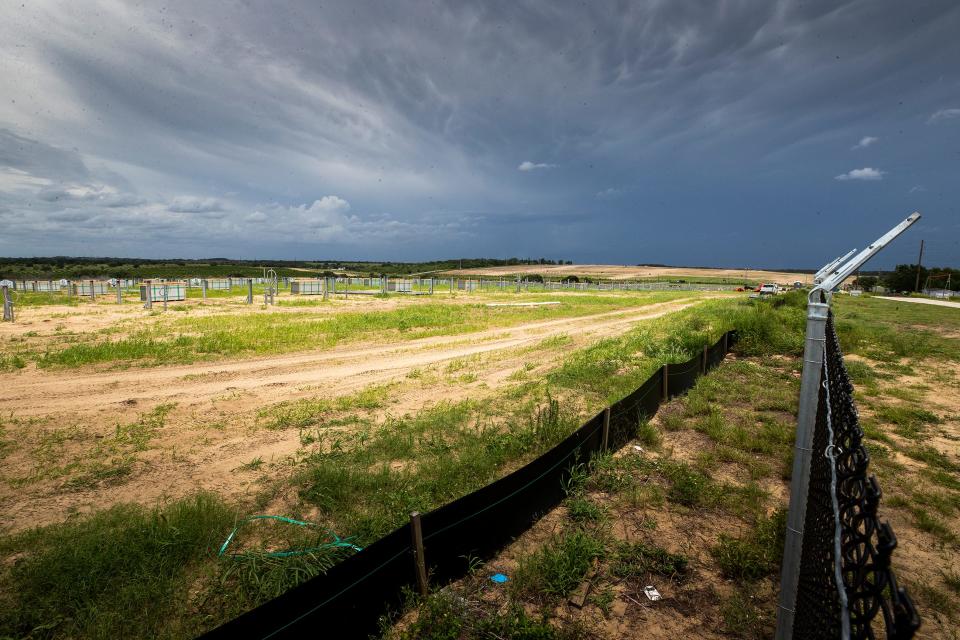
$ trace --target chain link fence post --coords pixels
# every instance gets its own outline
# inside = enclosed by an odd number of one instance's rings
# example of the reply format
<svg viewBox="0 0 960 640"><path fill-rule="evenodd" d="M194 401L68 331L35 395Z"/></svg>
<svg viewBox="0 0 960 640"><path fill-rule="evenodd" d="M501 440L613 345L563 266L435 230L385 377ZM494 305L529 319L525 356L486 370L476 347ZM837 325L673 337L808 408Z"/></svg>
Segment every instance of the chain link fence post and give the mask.
<svg viewBox="0 0 960 640"><path fill-rule="evenodd" d="M812 442L816 422L821 375L824 353L826 321L829 313L829 305L822 301L822 291L818 288L812 291L808 300L806 333L792 476L790 485L791 491L781 576L781 584L776 633L777 640L790 640L793 636L793 626L803 538L803 528L806 512L806 501L808 493Z"/></svg>

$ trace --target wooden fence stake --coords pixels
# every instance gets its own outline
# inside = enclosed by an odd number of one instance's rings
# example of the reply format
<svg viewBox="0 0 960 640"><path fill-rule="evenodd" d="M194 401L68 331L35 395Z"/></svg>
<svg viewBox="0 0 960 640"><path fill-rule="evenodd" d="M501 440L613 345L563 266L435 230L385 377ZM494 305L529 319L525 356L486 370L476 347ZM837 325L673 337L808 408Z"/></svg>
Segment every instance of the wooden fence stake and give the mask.
<svg viewBox="0 0 960 640"><path fill-rule="evenodd" d="M611 412L611 408L607 406L604 410L602 437L602 451L605 452L608 450Z"/></svg>
<svg viewBox="0 0 960 640"><path fill-rule="evenodd" d="M410 514L410 525L412 541L415 557L417 585L419 592L422 596L428 595L429 588L428 587L426 567L424 553L422 530L420 514L415 511Z"/></svg>
<svg viewBox="0 0 960 640"><path fill-rule="evenodd" d="M663 393L662 400L667 401L669 397L668 383L669 375L669 364L664 363L663 368Z"/></svg>

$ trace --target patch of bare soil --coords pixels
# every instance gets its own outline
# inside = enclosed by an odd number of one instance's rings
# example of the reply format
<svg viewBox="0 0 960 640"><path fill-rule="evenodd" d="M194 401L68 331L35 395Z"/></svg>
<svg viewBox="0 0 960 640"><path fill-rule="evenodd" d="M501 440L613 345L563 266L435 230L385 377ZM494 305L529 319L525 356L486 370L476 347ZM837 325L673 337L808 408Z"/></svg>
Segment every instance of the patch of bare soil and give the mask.
<svg viewBox="0 0 960 640"><path fill-rule="evenodd" d="M522 265L456 270L448 272L460 276L470 276L497 277L515 274L538 274L552 278L560 278L570 275L597 277L618 280L658 277L697 277L742 278L746 280L768 280L780 283L792 283L798 280L805 283L811 283L812 274L802 273L792 273L764 270L742 269L720 269L685 267L671 267L581 264L583 265Z"/></svg>
<svg viewBox="0 0 960 640"><path fill-rule="evenodd" d="M584 582L590 586L582 608L566 599L549 610L552 625L586 629L589 638L625 639L730 638L732 634L724 629L722 608L739 588L721 574L710 552L722 534L740 537L748 533L742 519L712 511L707 515L700 509L658 505L630 507L620 495L591 490L590 499L605 509L609 516L608 530L613 542L641 543L687 557L688 567L685 576L672 578L654 575L615 578L607 571L601 571L602 576ZM453 586L455 593L475 594L503 610L508 602L507 585L492 584L487 577L496 572L515 577L521 559L535 553L556 536L571 527L568 508L564 504L550 512L485 565L479 576L468 577ZM708 440L694 430L664 432L660 452L654 452L634 442L624 447L614 457L639 456L651 459L668 458L690 461ZM774 601L778 586L775 576L759 580L752 588L755 599L769 603ZM652 602L643 591L647 585L653 585L663 598ZM675 410L679 401L675 400L662 409ZM611 600L603 605L603 593Z"/></svg>
<svg viewBox="0 0 960 640"><path fill-rule="evenodd" d="M603 570L600 578L587 580L591 593L582 609L565 601L549 611L552 623L571 628L586 628L590 638L772 637L779 583L778 571L750 584L725 578L710 550L725 536L748 538L752 528L745 520L720 511L683 507L672 502L632 505L630 499L590 489L589 500L604 507L608 519L601 527L615 541L639 541L689 558L689 570L682 580L653 575L619 580ZM929 473L941 469L907 456L900 451L918 444L893 433L893 425L880 425L892 438L889 462L875 457L870 470L878 475L884 495L880 505L881 520L891 522L899 543L892 562L900 583L908 587L924 621L916 638L956 638L957 592L947 583L960 575L960 492L933 481ZM921 392L921 403L943 419L920 444L934 446L956 464L960 462L960 421L957 412L957 367L954 363L929 362L915 368L919 374L882 381L882 386L911 387ZM489 575L498 572L514 576L522 559L542 549L557 533L574 528L566 505L556 508L483 567L481 575L466 578L452 587L455 593L482 594L482 599L504 609L509 599L506 588L489 582ZM706 436L693 429L689 419L681 429L676 426L684 414L682 397L663 406L651 422L662 427L669 416L673 430L659 429L663 439L657 451L633 441L614 457L641 456L651 459L666 458L696 465L699 454L717 446ZM789 502L789 482L782 479L775 464L769 474L757 481L766 493L766 513ZM742 486L748 481L740 464L725 464L709 471L714 482ZM650 602L642 592L646 583L656 587L664 599ZM727 417L743 409L724 407ZM925 521L917 515L919 509L933 518ZM884 402L895 405L896 399L884 397ZM739 616L744 626L734 631ZM864 414L877 419L869 408Z"/></svg>

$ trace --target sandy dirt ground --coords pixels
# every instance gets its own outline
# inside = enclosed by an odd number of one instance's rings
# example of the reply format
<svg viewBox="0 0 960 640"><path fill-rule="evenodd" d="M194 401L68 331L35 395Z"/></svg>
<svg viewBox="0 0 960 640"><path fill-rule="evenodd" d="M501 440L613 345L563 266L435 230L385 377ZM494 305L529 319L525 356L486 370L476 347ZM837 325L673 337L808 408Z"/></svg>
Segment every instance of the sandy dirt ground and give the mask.
<svg viewBox="0 0 960 640"><path fill-rule="evenodd" d="M707 519L700 510L678 507L671 504L630 508L603 491L592 491L591 500L605 508L610 520L609 529L614 539L652 543L688 557L692 575L680 583L658 575L646 581L614 581L612 603L606 613L590 602L581 609L563 601L551 613L564 624L582 623L604 638L708 638L736 636L724 632L719 604L743 585L722 575L708 550L724 535L743 536L749 531L744 521L724 513L711 513ZM893 507L890 500L903 493L902 486L931 488L922 474L923 465L896 450L916 444L894 434L893 425L880 423L880 429L895 441L890 455L905 469L896 472L897 481L872 461L870 471L878 474L884 494L880 504L880 520L890 522L899 542L892 561L899 583L907 586L918 605L923 622L915 637L934 639L957 638L953 601L938 605L924 589L935 588L947 594L946 573L960 570L957 543L945 543L919 527L906 506ZM899 376L883 383L884 390L908 387L921 390L924 406L944 419L924 442L956 461L960 436L960 402L956 393L960 370L956 363L935 363L930 361L919 376ZM570 527L567 506L563 505L552 510L487 564L476 579L468 577L455 585L456 593L476 593L479 582L483 599L500 604L503 600L503 589L491 585L487 577L494 572L514 576L520 559L537 551L554 535ZM717 446L708 436L689 427L679 430L661 429L662 442L658 452L637 440L627 444L615 456L667 457L694 465L699 454ZM768 613L768 631L772 633L779 579L778 572L755 581L754 596ZM774 473L758 480L773 504L785 507L789 499L789 483ZM726 464L710 472L714 480L743 486L751 478L743 469ZM676 399L663 406L650 423L660 427L666 414L684 415L684 398ZM641 586L652 580L664 598L658 603L647 601ZM960 515L943 518L950 530L960 532ZM867 419L878 419L860 402L861 414ZM786 412L780 417L789 424L796 418ZM885 394L883 402L897 404L897 399ZM877 445L868 439L867 448ZM854 355L848 360L865 360Z"/></svg>
<svg viewBox="0 0 960 640"><path fill-rule="evenodd" d="M494 277L521 273L538 274L548 277L557 278L569 275L588 276L621 280L637 278L672 277L695 277L740 278L751 280L768 280L783 284L791 284L797 280L807 284L812 282L812 273L793 273L748 269L718 269L704 268L577 264L575 265L522 265L456 270L449 272L457 275Z"/></svg>
<svg viewBox="0 0 960 640"><path fill-rule="evenodd" d="M575 318L542 321L459 336L446 336L378 346L346 346L327 350L236 361L113 371L27 369L1 375L0 415L13 419L5 434L16 442L4 461L4 483L0 484L0 528L15 530L31 525L57 521L69 515L125 501L147 503L204 489L239 499L251 498L262 488L263 474L237 471L243 464L260 457L276 476L302 446L298 429L258 429L257 412L281 402L307 398L337 398L377 385L389 385L386 413L399 416L447 398L482 397L519 370L548 365L572 347L624 332L636 324L682 310L707 297L698 297ZM96 446L110 440L122 425L133 423L157 407L171 404L163 425L145 450L135 452L133 471L120 482L70 486L70 473L45 473L50 468L72 469L98 462L90 456L107 456ZM571 340L562 349L529 354L544 339L565 334ZM469 362L469 379L451 384L451 375L442 375L451 362ZM429 383L410 378L413 371L440 371Z"/></svg>

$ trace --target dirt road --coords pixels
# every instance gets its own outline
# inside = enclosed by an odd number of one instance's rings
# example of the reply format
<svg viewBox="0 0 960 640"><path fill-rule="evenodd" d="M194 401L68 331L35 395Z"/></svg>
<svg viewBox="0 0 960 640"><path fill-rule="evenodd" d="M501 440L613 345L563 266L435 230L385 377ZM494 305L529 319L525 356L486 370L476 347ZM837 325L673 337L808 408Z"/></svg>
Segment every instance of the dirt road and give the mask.
<svg viewBox="0 0 960 640"><path fill-rule="evenodd" d="M924 304L957 308L960 308L960 302L954 302L950 301L921 298L895 297L878 296L874 296L874 298L896 302L903 302Z"/></svg>
<svg viewBox="0 0 960 640"><path fill-rule="evenodd" d="M259 359L94 373L36 369L0 376L4 390L0 400L0 413L12 413L20 418L66 411L76 414L99 412L108 406L150 406L166 402L198 403L228 392L243 392L245 404L260 404L290 399L290 389L305 387L331 387L335 395L343 395L351 390L405 376L411 370L450 360L532 344L549 337L565 333L604 335L620 332L635 322L659 317L698 303L686 299L581 317L538 322L463 335L435 337L388 345L337 348L316 352L291 354Z"/></svg>
<svg viewBox="0 0 960 640"><path fill-rule="evenodd" d="M1 375L0 414L16 418L6 435L17 443L5 459L4 477L17 480L0 488L0 528L16 529L61 520L66 514L132 501L147 504L164 497L177 497L202 489L243 500L263 489L262 481L274 481L292 467L282 463L303 448L298 429L257 429L257 411L280 401L344 396L374 384L405 382L390 389L388 405L381 411L394 415L415 412L438 401L480 397L496 389L516 371L555 364L569 350L603 337L622 334L638 322L655 319L701 303L705 296L586 316L551 320L457 336L436 337L395 344L342 348L239 361L102 372L30 369ZM68 486L71 475L54 471L98 460L97 443L108 442L117 430L163 403L176 403L146 449L138 451L132 471L119 483ZM545 351L525 351L547 338L565 334L572 339L562 347ZM440 373L432 383L408 378L412 371L432 369ZM239 467L255 458L264 460L263 472L238 472ZM471 358L450 375L444 374L447 363ZM469 372L469 383L454 378Z"/></svg>

